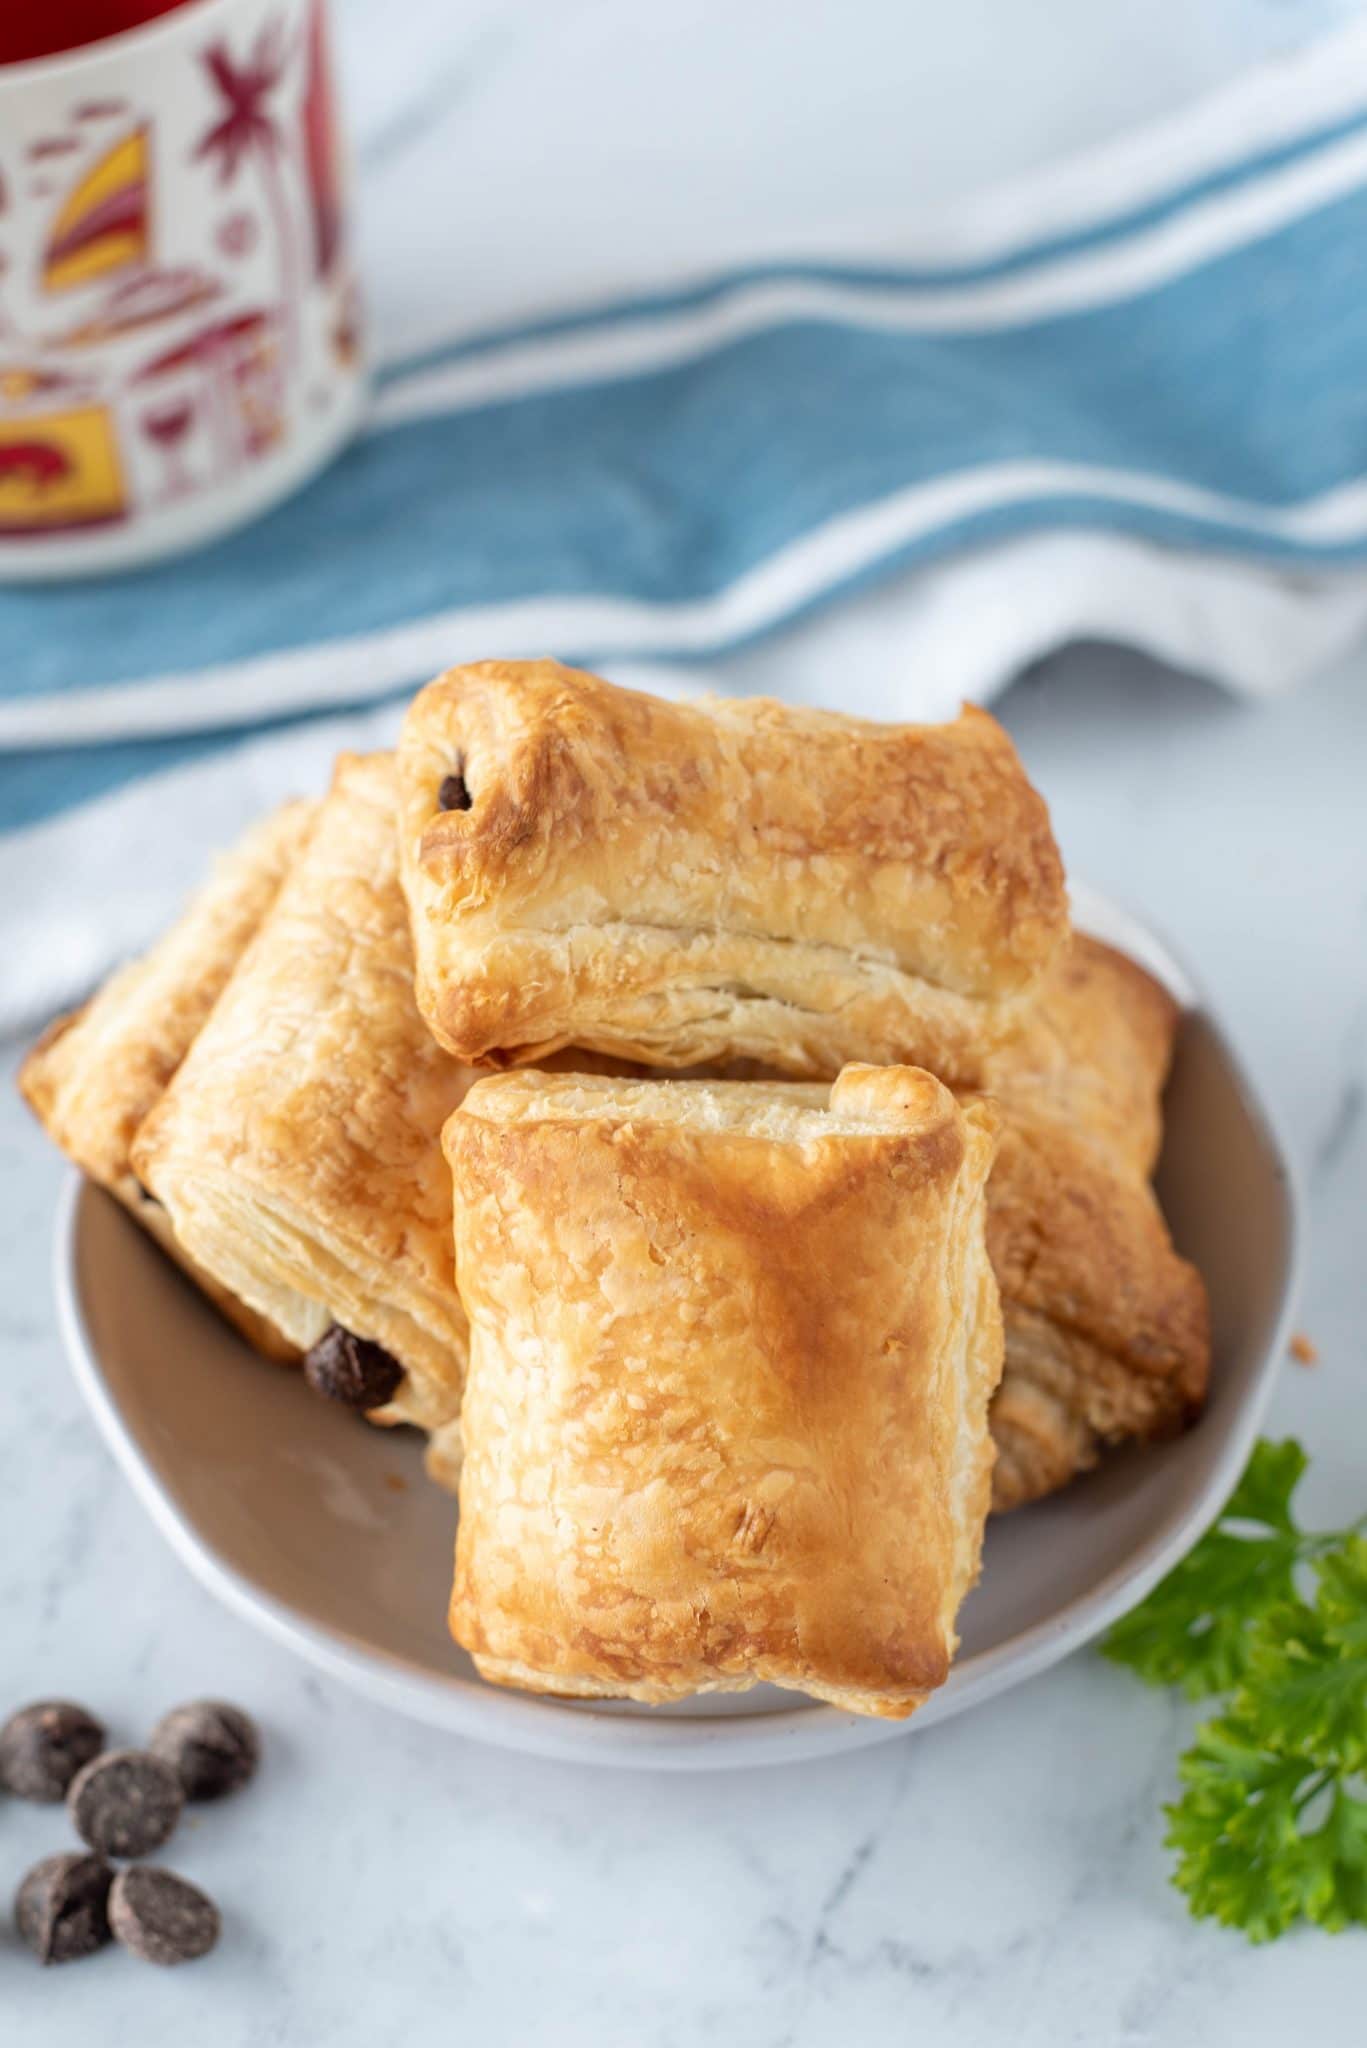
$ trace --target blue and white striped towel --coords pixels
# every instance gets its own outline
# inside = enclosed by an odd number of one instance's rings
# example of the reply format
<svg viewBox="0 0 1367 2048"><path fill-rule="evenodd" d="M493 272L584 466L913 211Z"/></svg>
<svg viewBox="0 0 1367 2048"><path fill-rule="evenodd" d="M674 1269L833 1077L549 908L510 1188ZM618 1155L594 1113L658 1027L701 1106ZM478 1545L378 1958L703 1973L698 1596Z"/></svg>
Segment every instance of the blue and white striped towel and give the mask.
<svg viewBox="0 0 1367 2048"><path fill-rule="evenodd" d="M704 663L728 687L765 687L883 715L937 716L1000 687L1023 663L1075 636L1120 638L1256 693L1284 687L1367 626L1367 27L1249 76L1159 128L972 205L918 260L876 271L813 263L755 270L475 338L382 366L367 431L330 473L260 524L207 552L125 580L8 593L0 601L6 656L0 687L0 887L8 968L0 1022L17 1022L68 998L161 918L200 851L286 787L317 783L328 751L392 732L395 698L445 664L490 653L555 652L631 678L662 662Z"/></svg>

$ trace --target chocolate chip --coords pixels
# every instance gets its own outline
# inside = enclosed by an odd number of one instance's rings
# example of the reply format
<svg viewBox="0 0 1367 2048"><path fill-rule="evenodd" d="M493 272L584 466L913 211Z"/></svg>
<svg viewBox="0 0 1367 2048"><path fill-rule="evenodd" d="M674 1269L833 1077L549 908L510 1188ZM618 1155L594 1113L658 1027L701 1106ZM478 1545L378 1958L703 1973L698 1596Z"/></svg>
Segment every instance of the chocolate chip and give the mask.
<svg viewBox="0 0 1367 2048"><path fill-rule="evenodd" d="M461 767L445 776L439 787L438 796L439 808L444 811L467 811L472 808L472 797L465 780L462 763Z"/></svg>
<svg viewBox="0 0 1367 2048"><path fill-rule="evenodd" d="M109 1866L97 1855L70 1852L50 1856L33 1867L22 1880L15 1901L15 1924L22 1939L43 1964L59 1963L93 1954L111 1939L107 1907L112 1875Z"/></svg>
<svg viewBox="0 0 1367 2048"><path fill-rule="evenodd" d="M187 1800L218 1799L245 1784L255 1772L259 1756L259 1740L255 1726L246 1713L226 1702L203 1700L186 1704L169 1712L158 1723L150 1739L149 1750L175 1770Z"/></svg>
<svg viewBox="0 0 1367 2048"><path fill-rule="evenodd" d="M199 1958L215 1946L222 1925L218 1908L201 1890L163 1867L136 1865L117 1872L109 1896L109 1921L113 1933L122 1945L139 1958L166 1967Z"/></svg>
<svg viewBox="0 0 1367 2048"><path fill-rule="evenodd" d="M402 1367L383 1346L356 1336L335 1324L304 1357L303 1368L307 1383L321 1396L363 1411L381 1407L391 1398L404 1376Z"/></svg>
<svg viewBox="0 0 1367 2048"><path fill-rule="evenodd" d="M50 1803L60 1802L77 1772L103 1749L105 1728L83 1708L69 1701L54 1700L34 1703L15 1712L0 1729L0 1785L20 1797Z"/></svg>
<svg viewBox="0 0 1367 2048"><path fill-rule="evenodd" d="M72 1782L67 1797L68 1810L79 1835L95 1850L110 1857L129 1858L142 1856L162 1845L173 1832L181 1813L184 1797L178 1776L169 1764L145 1751L111 1751L86 1765Z"/></svg>

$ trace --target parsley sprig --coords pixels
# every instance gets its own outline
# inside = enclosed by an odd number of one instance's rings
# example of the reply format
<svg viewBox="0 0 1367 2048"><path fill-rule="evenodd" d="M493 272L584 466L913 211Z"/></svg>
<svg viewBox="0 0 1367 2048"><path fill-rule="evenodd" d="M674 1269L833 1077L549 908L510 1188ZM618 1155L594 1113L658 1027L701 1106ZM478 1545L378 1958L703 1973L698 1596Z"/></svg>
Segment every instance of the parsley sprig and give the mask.
<svg viewBox="0 0 1367 2048"><path fill-rule="evenodd" d="M1299 1443L1261 1441L1219 1519L1185 1559L1105 1638L1103 1653L1153 1684L1180 1686L1192 1699L1227 1694L1221 1713L1201 1726L1180 1762L1181 1796L1168 1808L1167 1845L1178 1852L1174 1880L1194 1914L1240 1928L1255 1942L1274 1938L1303 1918L1332 1931L1367 1922L1367 1534L1367 1515L1345 1530L1319 1534L1300 1529L1291 1502L1308 1460Z"/></svg>

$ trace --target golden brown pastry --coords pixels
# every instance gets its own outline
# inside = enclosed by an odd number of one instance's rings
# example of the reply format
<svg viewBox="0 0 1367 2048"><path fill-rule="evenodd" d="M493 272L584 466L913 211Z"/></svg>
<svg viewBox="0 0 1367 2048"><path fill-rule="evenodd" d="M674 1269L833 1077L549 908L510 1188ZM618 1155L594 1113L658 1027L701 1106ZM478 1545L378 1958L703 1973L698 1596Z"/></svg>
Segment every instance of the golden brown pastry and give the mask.
<svg viewBox="0 0 1367 2048"><path fill-rule="evenodd" d="M943 726L891 726L754 699L671 704L551 663L488 663L452 670L422 691L409 709L400 749L402 875L414 926L419 1005L436 1035L458 1058L499 1065L533 1061L570 1042L666 1068L747 1057L792 1074L830 1077L846 1060L915 1061L958 1083L977 1083L985 1047L1008 1029L1016 1002L1038 982L1066 939L1063 874L1045 810L1000 726L979 710Z"/></svg>
<svg viewBox="0 0 1367 2048"><path fill-rule="evenodd" d="M394 786L391 756L342 756L311 837L247 956L134 1145L133 1169L166 1207L180 1241L207 1271L278 1326L306 1353L311 1380L381 1418L439 1426L459 1410L467 1330L452 1273L450 1186L438 1143L441 1126L473 1078L435 1046L414 1005L410 940L396 873Z"/></svg>
<svg viewBox="0 0 1367 2048"><path fill-rule="evenodd" d="M1117 1161L1147 1179L1156 1164L1162 1140L1162 1098L1181 1008L1171 993L1127 955L1086 934L1074 933L1035 996L1019 1010L1012 1032L984 1060L981 1085L1013 1110L1062 1122Z"/></svg>
<svg viewBox="0 0 1367 2048"><path fill-rule="evenodd" d="M998 1454L993 1475L993 1510L1010 1509L1057 1490L1116 1445L1169 1438L1195 1419L1204 1400L1210 1356L1207 1298L1198 1272L1176 1252L1149 1182L1162 1136L1162 1096L1179 1015L1176 1000L1132 959L1091 937L1075 933L1007 1039L984 1059L983 1081L1000 1108L1003 1132L987 1195L987 1239L1002 1298L1006 1363L990 1416Z"/></svg>
<svg viewBox="0 0 1367 2048"><path fill-rule="evenodd" d="M988 1192L988 1244L1002 1299L1007 1359L991 1417L998 1455L993 1482L994 1509L1013 1508L1057 1489L1118 1442L1169 1437L1194 1419L1204 1398L1210 1351L1206 1295L1198 1272L1175 1251L1148 1179L1161 1139L1161 1099L1178 1018L1175 1001L1133 961L1097 941L1078 936L1051 976L1014 1041L991 1061L987 1079L1003 1113L1000 1145Z"/></svg>
<svg viewBox="0 0 1367 2048"><path fill-rule="evenodd" d="M998 1302L984 1248L983 1191L993 1154L995 1110L981 1101L960 1109L944 1086L917 1069L848 1067L832 1088L793 1083L610 1080L518 1072L479 1082L444 1129L455 1191L457 1264L472 1331L452 1627L486 1679L540 1692L660 1701L772 1680L860 1713L904 1717L945 1679L956 1643L956 1610L977 1573L991 1459L985 1411L1002 1362Z"/></svg>
<svg viewBox="0 0 1367 2048"><path fill-rule="evenodd" d="M289 802L254 827L223 857L176 924L143 956L117 971L81 1009L52 1023L26 1059L18 1075L21 1091L53 1140L86 1174L113 1193L259 1349L283 1358L297 1355L280 1333L198 1269L174 1237L165 1210L138 1181L129 1156L136 1133L173 1078L266 913L311 829L314 805Z"/></svg>

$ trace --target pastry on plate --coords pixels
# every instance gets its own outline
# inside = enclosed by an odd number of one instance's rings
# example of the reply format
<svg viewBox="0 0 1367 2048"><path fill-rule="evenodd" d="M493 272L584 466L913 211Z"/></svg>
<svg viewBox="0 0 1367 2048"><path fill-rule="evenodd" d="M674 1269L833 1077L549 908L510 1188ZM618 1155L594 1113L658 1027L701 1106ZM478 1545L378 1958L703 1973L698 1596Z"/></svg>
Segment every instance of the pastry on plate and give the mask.
<svg viewBox="0 0 1367 2048"><path fill-rule="evenodd" d="M116 1196L144 1228L183 1266L256 1347L275 1356L294 1357L294 1349L279 1331L198 1268L175 1237L164 1208L138 1180L130 1156L136 1134L171 1082L267 912L312 827L313 804L289 802L249 830L218 863L179 919L147 953L118 970L82 1008L52 1024L20 1067L19 1087L50 1136L85 1173Z"/></svg>
<svg viewBox="0 0 1367 2048"><path fill-rule="evenodd" d="M1061 1121L1117 1163L1146 1178L1153 1172L1162 1143L1162 1097L1180 1017L1180 1005L1167 989L1128 955L1087 934L1074 933L1033 999L1021 1008L1010 1035L986 1057L980 1082L999 1102L1023 1114Z"/></svg>
<svg viewBox="0 0 1367 2048"><path fill-rule="evenodd" d="M1068 928L1063 873L1045 809L999 724L976 709L943 726L887 725L760 700L662 701L546 661L455 668L422 691L409 709L400 746L401 866L414 929L419 1005L437 1037L458 1058L494 1065L530 1063L571 1042L664 1068L745 1057L790 1074L828 1078L847 1061L915 1062L968 1086L981 1079L982 1057L1060 952Z"/></svg>
<svg viewBox="0 0 1367 2048"><path fill-rule="evenodd" d="M770 1680L864 1714L903 1717L945 1680L956 1643L956 1611L976 1576L992 1465L986 1408L1002 1364L999 1304L984 1245L983 1193L994 1150L995 1110L982 1101L960 1108L947 1088L917 1069L850 1066L831 1087L797 1083L587 1078L518 1071L479 1081L444 1128L455 1193L456 1262L471 1328L452 1629L488 1680L544 1693L663 1701Z"/></svg>
<svg viewBox="0 0 1367 2048"><path fill-rule="evenodd" d="M467 1332L452 1273L450 1182L441 1155L439 1130L473 1078L434 1043L415 1007L409 934L397 877L392 757L342 755L310 838L252 947L134 1145L133 1170L169 1212L178 1238L204 1269L283 1330L303 1353L311 1382L385 1421L408 1420L436 1428L459 1410Z"/></svg>
<svg viewBox="0 0 1367 2048"><path fill-rule="evenodd" d="M1096 940L1077 936L1013 1042L993 1058L986 1079L1002 1111L1001 1141L988 1192L988 1244L1002 1299L1007 1358L991 1417L998 1454L993 1483L994 1508L1012 1508L1054 1491L1118 1443L1169 1438L1198 1415L1208 1378L1210 1346L1206 1295L1200 1275L1176 1250L1148 1179L1161 1143L1161 1101L1179 1015L1175 1000L1137 964Z"/></svg>
<svg viewBox="0 0 1367 2048"><path fill-rule="evenodd" d="M987 1193L987 1242L1001 1293L1006 1361L990 1419L998 1451L993 1477L993 1509L1010 1509L1057 1490L1115 1445L1168 1439L1197 1418L1204 1398L1210 1350L1206 1295L1200 1275L1175 1249L1149 1180L1161 1144L1163 1091L1180 1014L1174 998L1136 962L1093 937L1075 933L1007 1039L984 1058L982 1080L1001 1110L1001 1142ZM710 1070L719 1078L776 1078L730 1061Z"/></svg>

